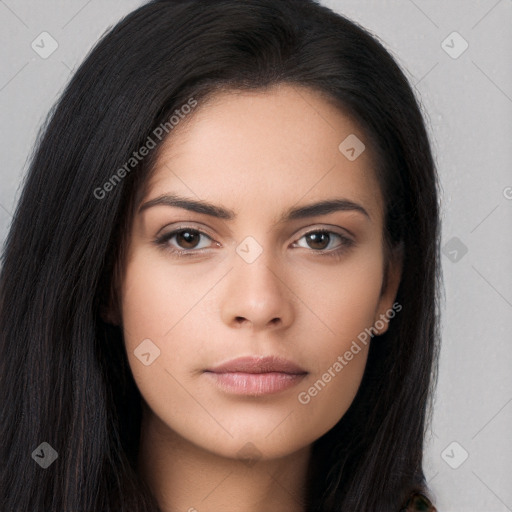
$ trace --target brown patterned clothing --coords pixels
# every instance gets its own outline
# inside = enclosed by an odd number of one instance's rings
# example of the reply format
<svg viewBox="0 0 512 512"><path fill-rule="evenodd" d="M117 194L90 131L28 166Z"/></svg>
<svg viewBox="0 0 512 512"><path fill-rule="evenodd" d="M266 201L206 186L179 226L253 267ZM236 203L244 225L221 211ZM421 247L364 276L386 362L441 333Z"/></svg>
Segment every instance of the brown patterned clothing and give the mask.
<svg viewBox="0 0 512 512"><path fill-rule="evenodd" d="M437 512L437 510L427 497L420 493L413 493L408 500L405 505L399 512Z"/></svg>

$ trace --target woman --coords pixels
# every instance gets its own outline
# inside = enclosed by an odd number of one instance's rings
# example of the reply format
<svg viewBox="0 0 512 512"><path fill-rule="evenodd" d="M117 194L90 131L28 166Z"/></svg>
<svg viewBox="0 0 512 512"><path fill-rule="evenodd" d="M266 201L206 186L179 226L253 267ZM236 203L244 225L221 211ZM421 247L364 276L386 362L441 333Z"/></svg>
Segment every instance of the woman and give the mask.
<svg viewBox="0 0 512 512"><path fill-rule="evenodd" d="M74 76L52 114L31 165L5 247L0 284L2 436L1 500L6 510L57 511L260 511L362 511L434 510L422 470L422 449L438 356L439 227L436 172L421 111L405 77L388 52L362 28L310 0L156 1L138 8L104 36Z"/></svg>

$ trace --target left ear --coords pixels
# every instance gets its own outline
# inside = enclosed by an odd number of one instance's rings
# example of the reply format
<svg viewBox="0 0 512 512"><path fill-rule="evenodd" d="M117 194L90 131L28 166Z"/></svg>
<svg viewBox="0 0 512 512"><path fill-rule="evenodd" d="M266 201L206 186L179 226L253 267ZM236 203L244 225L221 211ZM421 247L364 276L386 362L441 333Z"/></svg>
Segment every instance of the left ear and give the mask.
<svg viewBox="0 0 512 512"><path fill-rule="evenodd" d="M381 290L381 294L377 308L374 323L374 329L377 335L382 335L388 330L389 320L403 307L400 305L396 305L396 309L393 307L402 275L403 261L403 246L401 244L389 251L389 256L385 265L383 282ZM394 313L390 317L390 312Z"/></svg>

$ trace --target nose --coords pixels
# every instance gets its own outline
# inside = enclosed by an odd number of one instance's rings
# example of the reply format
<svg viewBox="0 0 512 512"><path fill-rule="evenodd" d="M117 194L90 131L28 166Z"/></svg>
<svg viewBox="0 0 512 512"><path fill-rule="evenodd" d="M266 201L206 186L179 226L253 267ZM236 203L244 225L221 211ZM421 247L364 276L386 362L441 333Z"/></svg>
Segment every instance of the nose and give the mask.
<svg viewBox="0 0 512 512"><path fill-rule="evenodd" d="M291 324L293 320L294 310L292 301L294 296L285 275L272 258L264 252L251 264L236 255L233 268L227 275L222 297L221 310L222 321L230 327L239 328L246 326L255 332L270 329L285 328Z"/></svg>

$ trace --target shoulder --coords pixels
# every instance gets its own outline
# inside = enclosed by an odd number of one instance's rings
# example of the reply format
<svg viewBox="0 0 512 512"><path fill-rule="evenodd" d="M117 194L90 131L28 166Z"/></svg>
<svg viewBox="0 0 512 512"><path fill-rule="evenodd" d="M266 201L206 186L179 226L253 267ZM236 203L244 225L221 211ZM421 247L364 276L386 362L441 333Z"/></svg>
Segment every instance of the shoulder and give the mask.
<svg viewBox="0 0 512 512"><path fill-rule="evenodd" d="M411 495L406 503L400 512L437 512L437 510L428 498L424 495L420 493L416 492Z"/></svg>

